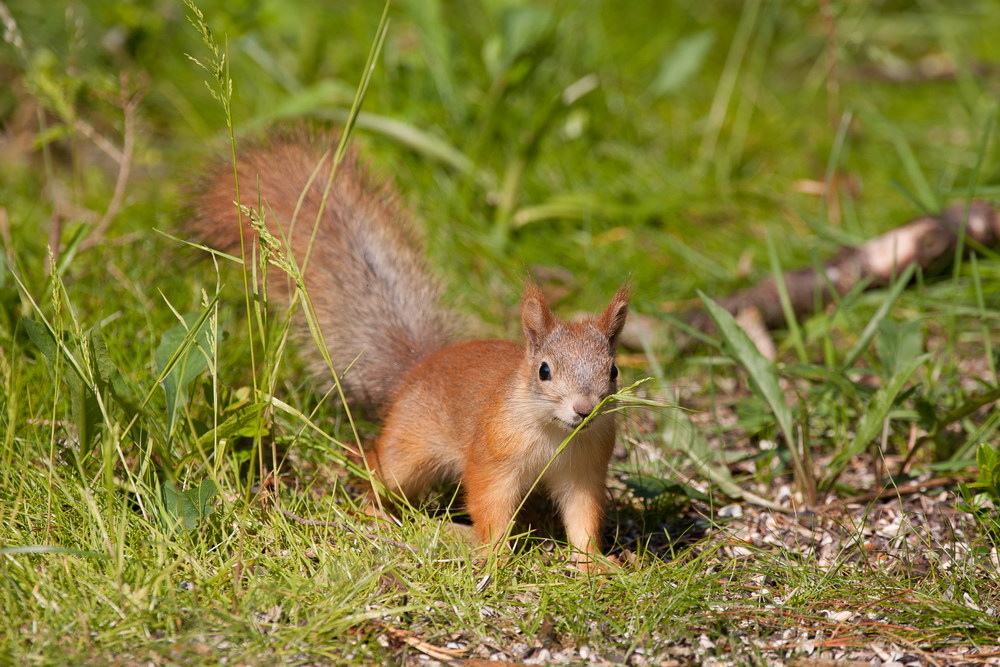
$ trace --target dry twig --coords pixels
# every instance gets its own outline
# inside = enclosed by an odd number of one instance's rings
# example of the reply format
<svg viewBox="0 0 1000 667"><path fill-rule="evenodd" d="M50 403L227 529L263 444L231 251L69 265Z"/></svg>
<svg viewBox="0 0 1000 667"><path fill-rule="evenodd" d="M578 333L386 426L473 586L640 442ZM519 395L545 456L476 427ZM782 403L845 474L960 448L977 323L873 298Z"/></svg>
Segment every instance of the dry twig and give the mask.
<svg viewBox="0 0 1000 667"><path fill-rule="evenodd" d="M136 114L142 97L142 91L129 91L129 82L126 75L122 73L120 81L121 93L117 104L123 111L123 143L121 151L117 151L119 168L112 197L105 212L90 235L81 245L81 250L89 248L101 243L110 224L122 207L125 191L131 172L134 155ZM102 145L98 141L99 135L92 133L90 137L98 146ZM111 144L104 139L104 143ZM108 153L114 157L114 153Z"/></svg>

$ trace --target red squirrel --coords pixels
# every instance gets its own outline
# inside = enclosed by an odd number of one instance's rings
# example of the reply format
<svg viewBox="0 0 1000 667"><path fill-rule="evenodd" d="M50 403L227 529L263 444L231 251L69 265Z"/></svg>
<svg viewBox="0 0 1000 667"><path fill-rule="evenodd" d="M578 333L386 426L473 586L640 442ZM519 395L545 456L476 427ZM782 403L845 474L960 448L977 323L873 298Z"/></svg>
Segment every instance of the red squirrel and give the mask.
<svg viewBox="0 0 1000 667"><path fill-rule="evenodd" d="M482 544L496 547L523 498L568 435L617 387L616 342L627 317L629 286L624 284L601 314L571 323L555 318L537 286L527 283L521 301L522 343L497 340L452 341L448 315L440 306L441 290L428 269L420 245L392 189L375 183L350 152L338 169L318 225L304 280L336 370L350 368L340 380L350 400L374 412L382 421L381 435L366 450L367 461L388 490L414 500L430 487L444 481L461 481L477 538ZM287 238L300 267L310 242L331 166L335 136L304 131L274 135L238 153L237 165L242 203L255 208L259 200L268 229L279 238ZM545 472L540 484L555 499L578 567L590 570L599 551L599 534L604 510L607 468L615 443L615 420L612 414L598 414L581 430ZM230 252L240 246L233 165L221 164L208 172L194 198L189 230L211 245Z"/></svg>

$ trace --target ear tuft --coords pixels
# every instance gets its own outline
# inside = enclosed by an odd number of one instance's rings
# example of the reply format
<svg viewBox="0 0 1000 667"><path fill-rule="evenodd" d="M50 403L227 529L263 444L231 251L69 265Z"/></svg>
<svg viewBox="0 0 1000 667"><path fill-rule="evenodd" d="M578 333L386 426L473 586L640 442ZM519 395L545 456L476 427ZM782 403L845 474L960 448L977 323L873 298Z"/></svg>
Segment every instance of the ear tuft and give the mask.
<svg viewBox="0 0 1000 667"><path fill-rule="evenodd" d="M529 281L525 286L522 297L521 308L521 319L523 332L526 341L532 350L538 350L554 326L554 318L541 291L535 283Z"/></svg>
<svg viewBox="0 0 1000 667"><path fill-rule="evenodd" d="M608 339L613 348L616 343L617 339L625 324L631 292L631 283L627 279L615 294L607 308L598 318L597 323L598 328Z"/></svg>

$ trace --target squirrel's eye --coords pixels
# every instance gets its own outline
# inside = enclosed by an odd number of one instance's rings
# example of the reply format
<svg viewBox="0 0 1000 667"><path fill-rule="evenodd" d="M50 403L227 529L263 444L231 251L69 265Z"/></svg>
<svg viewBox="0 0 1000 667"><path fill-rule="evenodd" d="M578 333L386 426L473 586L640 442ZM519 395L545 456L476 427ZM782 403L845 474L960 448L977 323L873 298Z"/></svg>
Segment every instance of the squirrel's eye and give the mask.
<svg viewBox="0 0 1000 667"><path fill-rule="evenodd" d="M547 362L543 362L539 369L539 376L540 380L545 381L551 380L551 371L549 366Z"/></svg>
<svg viewBox="0 0 1000 667"><path fill-rule="evenodd" d="M616 380L619 374L618 367L614 364L613 364L610 371L610 378L612 381Z"/></svg>

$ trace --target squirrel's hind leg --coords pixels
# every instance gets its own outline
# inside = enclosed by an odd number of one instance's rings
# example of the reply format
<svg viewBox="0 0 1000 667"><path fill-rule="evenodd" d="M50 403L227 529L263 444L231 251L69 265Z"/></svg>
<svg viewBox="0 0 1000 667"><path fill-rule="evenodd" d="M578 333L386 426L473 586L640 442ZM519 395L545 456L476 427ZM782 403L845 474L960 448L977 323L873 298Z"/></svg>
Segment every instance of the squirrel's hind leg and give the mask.
<svg viewBox="0 0 1000 667"><path fill-rule="evenodd" d="M485 546L495 548L503 542L509 525L519 504L523 498L525 492L522 482L513 475L507 480L494 466L469 466L463 479L468 509L478 541Z"/></svg>
<svg viewBox="0 0 1000 667"><path fill-rule="evenodd" d="M392 499L401 499L410 504L415 504L433 486L456 476L452 463L434 455L435 448L429 447L423 438L414 438L399 434L387 428L366 455L368 465L377 477L371 493L373 502L377 487L381 487L381 497L391 504Z"/></svg>

